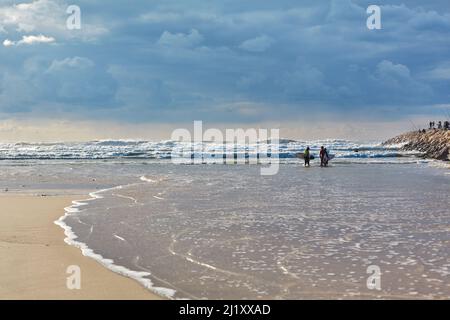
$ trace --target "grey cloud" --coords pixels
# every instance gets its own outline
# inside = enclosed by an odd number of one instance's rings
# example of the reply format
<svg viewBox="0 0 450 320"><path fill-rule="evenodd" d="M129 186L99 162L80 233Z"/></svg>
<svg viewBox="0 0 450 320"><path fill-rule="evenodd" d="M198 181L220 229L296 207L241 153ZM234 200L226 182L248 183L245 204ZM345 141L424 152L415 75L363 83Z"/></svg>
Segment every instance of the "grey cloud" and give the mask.
<svg viewBox="0 0 450 320"><path fill-rule="evenodd" d="M203 36L196 29L192 29L188 34L180 33L172 33L168 31L164 31L159 40L158 39L158 44L164 46L186 47L190 47L195 46L201 43L203 39Z"/></svg>
<svg viewBox="0 0 450 320"><path fill-rule="evenodd" d="M261 36L246 40L240 45L240 48L251 52L263 52L270 48L272 45L274 41L272 38L265 35L261 35Z"/></svg>
<svg viewBox="0 0 450 320"><path fill-rule="evenodd" d="M22 112L28 110L34 110L36 106L53 105L69 110L77 110L79 105L85 108L99 107L106 108L114 106L113 98L116 90L116 84L112 77L104 70L96 66L94 62L85 57L71 57L60 60L49 61L44 58L31 58L25 61L22 67L18 70L5 72L0 85L0 105L3 112Z"/></svg>
<svg viewBox="0 0 450 320"><path fill-rule="evenodd" d="M448 59L450 52L449 8L446 2L435 0L422 4L417 1L382 1L378 3L382 8L382 30L370 31L366 28L366 9L370 1L357 0L309 2L289 0L269 1L210 1L191 0L139 1L132 7L120 1L102 1L80 0L83 17L92 28L86 27L83 32L95 34L94 41L84 41L65 31L45 33L48 29L44 22L34 23L34 32L56 37L58 44L53 46L24 46L2 51L1 108L11 110L34 109L48 101L70 111L77 101L76 112L115 117L121 120L146 119L155 121L203 118L218 119L239 119L274 117L288 118L316 110L338 114L355 112L366 107L385 117L395 117L410 112L421 112L429 105L448 103ZM15 25L3 25L10 39L21 39ZM41 68L27 61L38 56L49 56ZM281 104L284 111L280 116L275 112ZM393 105L397 106L389 113L385 112ZM95 32L103 28L107 33ZM234 106L226 108L215 106Z"/></svg>

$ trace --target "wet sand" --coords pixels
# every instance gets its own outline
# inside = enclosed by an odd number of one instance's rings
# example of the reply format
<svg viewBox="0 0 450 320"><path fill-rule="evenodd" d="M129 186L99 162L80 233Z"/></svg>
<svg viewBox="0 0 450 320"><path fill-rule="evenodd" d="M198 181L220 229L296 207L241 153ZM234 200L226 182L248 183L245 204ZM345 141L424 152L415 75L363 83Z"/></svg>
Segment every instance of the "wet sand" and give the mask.
<svg viewBox="0 0 450 320"><path fill-rule="evenodd" d="M133 280L117 274L107 269L91 259L82 255L80 250L65 243L63 230L53 223L64 213L64 208L70 205L74 197L66 196L56 196L48 197L17 195L1 195L0 203L0 299L113 299L126 299L149 300L160 299ZM71 275L66 273L67 267L75 264L81 268L81 290L69 290L66 285L67 277Z"/></svg>

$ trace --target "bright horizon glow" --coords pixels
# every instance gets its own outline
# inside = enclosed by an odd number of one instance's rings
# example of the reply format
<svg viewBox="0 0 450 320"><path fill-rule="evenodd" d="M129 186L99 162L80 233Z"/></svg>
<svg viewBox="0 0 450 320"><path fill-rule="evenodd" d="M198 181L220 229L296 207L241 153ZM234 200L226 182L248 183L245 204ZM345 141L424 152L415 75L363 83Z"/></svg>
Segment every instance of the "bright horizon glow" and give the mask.
<svg viewBox="0 0 450 320"><path fill-rule="evenodd" d="M152 141L169 140L174 129L184 128L193 131L193 123L144 123L134 124L106 121L66 120L42 120L36 121L10 119L0 122L0 142L12 143L19 142L78 142L100 140L145 140ZM406 131L412 131L419 127L425 129L427 118L422 117L402 121L380 122L344 122L334 123L329 121L311 122L237 123L233 124L208 122L204 123L205 129L216 128L225 133L225 129L250 128L260 128L265 129L280 128L280 137L285 139L302 140L343 139L357 141L376 141L381 142Z"/></svg>

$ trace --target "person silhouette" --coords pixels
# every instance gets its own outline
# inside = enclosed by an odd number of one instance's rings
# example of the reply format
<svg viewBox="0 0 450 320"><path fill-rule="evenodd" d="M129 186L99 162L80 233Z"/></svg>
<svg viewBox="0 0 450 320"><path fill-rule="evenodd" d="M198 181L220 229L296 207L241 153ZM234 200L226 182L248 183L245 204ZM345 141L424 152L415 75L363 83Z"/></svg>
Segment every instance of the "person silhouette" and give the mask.
<svg viewBox="0 0 450 320"><path fill-rule="evenodd" d="M309 146L305 149L304 154L304 160L305 164L304 165L309 167L310 165L310 160L311 156L310 154L310 150Z"/></svg>

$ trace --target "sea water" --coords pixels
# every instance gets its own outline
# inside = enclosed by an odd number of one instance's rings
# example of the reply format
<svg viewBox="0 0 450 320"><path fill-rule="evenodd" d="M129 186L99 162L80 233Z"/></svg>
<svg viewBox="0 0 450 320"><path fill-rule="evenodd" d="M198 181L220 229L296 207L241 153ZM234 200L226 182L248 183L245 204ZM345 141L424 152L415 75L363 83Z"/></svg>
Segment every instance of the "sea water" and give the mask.
<svg viewBox="0 0 450 320"><path fill-rule="evenodd" d="M332 140L315 142L287 142L281 147L282 161L278 175L261 177L258 165L174 165L167 159L174 142L96 142L81 144L58 144L2 146L1 188L10 190L41 191L47 195L79 192L80 198L57 223L65 229L68 243L78 246L88 255L114 271L135 279L149 289L171 298L247 299L356 298L450 298L450 178L446 168L438 168L410 153L403 153L394 147ZM316 160L308 169L295 156L307 143L315 151L324 143L336 157L329 168L320 168ZM381 290L372 290L367 287L368 266L378 266L381 272Z"/></svg>

